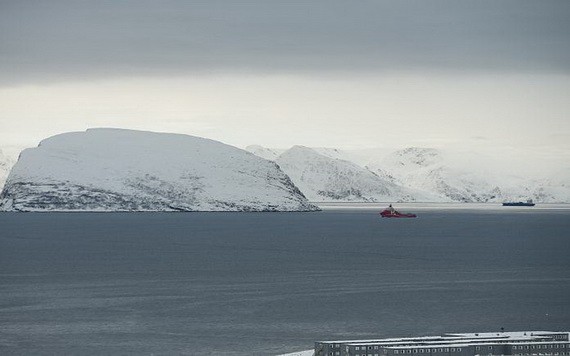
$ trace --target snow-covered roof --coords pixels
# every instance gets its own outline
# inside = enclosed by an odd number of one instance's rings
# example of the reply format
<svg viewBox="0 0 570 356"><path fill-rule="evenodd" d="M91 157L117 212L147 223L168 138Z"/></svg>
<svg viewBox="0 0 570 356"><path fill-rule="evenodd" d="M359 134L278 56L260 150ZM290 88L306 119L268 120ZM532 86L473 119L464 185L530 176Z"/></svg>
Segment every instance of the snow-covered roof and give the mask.
<svg viewBox="0 0 570 356"><path fill-rule="evenodd" d="M316 342L327 343L354 343L375 342L388 342L392 341L394 342L398 341L429 340L442 339L442 336L424 336L422 337L397 338L374 339L351 340L346 340L318 341Z"/></svg>
<svg viewBox="0 0 570 356"><path fill-rule="evenodd" d="M506 337L510 338L515 337L520 337L538 335L552 335L559 334L564 332L540 331L514 331L510 332L495 332L473 333L453 333L445 334L454 337L471 338L475 338L482 337L480 338L502 337Z"/></svg>
<svg viewBox="0 0 570 356"><path fill-rule="evenodd" d="M526 341L530 341L535 340L540 338L540 335L529 336L513 337L480 338L478 337L472 338L468 337L464 338L445 338L429 340L409 340L389 341L383 340L375 341L375 343L381 342L382 344L389 345L393 344L395 345L399 344L403 344L411 342L415 342L419 341L423 344L447 344L450 342L460 341L463 342L475 342L479 343L484 342L507 342Z"/></svg>
<svg viewBox="0 0 570 356"><path fill-rule="evenodd" d="M465 342L449 343L440 344L418 345L405 345L395 346L375 345L382 346L388 349L397 349L404 348L408 349L435 348L446 347L444 348L455 347L483 346L488 346L497 345L497 342L487 342L489 341L481 342L474 342L473 339ZM570 341L533 341L532 344L534 345L551 344L566 344ZM517 341L524 342L524 340L513 340L515 344ZM527 341L531 341L533 340L525 340Z"/></svg>
<svg viewBox="0 0 570 356"><path fill-rule="evenodd" d="M545 336L550 336L562 334L566 334L569 332L535 331L519 331L515 332L505 332L493 333L489 332L481 333L469 333L447 334L440 336L433 336L417 337L358 340L330 341L324 341L327 343L341 343L349 345L376 345L391 348L405 347L410 348L423 348L435 346L456 347L475 345L494 345L500 342L526 342L531 341L539 343L538 339ZM559 341L550 340L542 343L566 343L569 341ZM413 345L417 343L422 343L418 345Z"/></svg>

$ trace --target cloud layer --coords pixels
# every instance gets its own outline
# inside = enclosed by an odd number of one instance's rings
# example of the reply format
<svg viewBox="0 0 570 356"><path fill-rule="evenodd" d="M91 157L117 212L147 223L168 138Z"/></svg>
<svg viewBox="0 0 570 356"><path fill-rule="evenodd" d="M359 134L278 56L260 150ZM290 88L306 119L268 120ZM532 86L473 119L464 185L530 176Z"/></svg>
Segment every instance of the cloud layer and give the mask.
<svg viewBox="0 0 570 356"><path fill-rule="evenodd" d="M287 72L325 74L331 72L392 72L416 70L469 72L477 71L570 73L570 1L379 1L313 1L309 2L259 1L126 1L0 1L0 85L23 83L97 79L119 76L169 76L226 72L270 73Z"/></svg>

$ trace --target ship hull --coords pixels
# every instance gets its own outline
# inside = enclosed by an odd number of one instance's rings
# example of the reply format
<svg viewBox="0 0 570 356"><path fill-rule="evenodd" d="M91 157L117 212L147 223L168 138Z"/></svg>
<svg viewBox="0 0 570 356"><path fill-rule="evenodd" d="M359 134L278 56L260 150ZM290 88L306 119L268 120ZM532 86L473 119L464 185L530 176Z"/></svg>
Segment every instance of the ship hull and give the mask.
<svg viewBox="0 0 570 356"><path fill-rule="evenodd" d="M414 218L417 216L414 214L408 213L392 212L388 210L383 210L385 211L380 212L380 215L385 218Z"/></svg>
<svg viewBox="0 0 570 356"><path fill-rule="evenodd" d="M535 204L534 203L516 202L509 202L501 204L504 206L535 206Z"/></svg>

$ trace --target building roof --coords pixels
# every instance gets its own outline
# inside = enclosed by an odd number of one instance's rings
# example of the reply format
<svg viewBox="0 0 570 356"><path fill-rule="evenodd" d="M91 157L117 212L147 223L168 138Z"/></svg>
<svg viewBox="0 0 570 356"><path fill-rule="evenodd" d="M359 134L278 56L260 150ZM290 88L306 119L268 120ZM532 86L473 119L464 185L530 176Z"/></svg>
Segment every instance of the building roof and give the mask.
<svg viewBox="0 0 570 356"><path fill-rule="evenodd" d="M502 337L506 337L510 338L514 337L533 336L547 336L564 333L568 333L566 332L539 331L513 331L509 332L494 332L472 333L451 333L445 334L454 337L468 338L472 338L470 339L481 337L481 338Z"/></svg>
<svg viewBox="0 0 570 356"><path fill-rule="evenodd" d="M515 332L495 332L473 333L460 333L446 334L442 336L431 336L417 337L395 338L377 339L355 340L321 341L323 343L339 343L351 345L380 345L388 348L407 347L412 347L423 348L435 346L442 346L449 347L451 345L462 345L450 347L454 347L468 346L478 344L491 345L499 343L516 342L535 341L543 337L549 337L554 335L569 334L568 332L536 331L517 331ZM544 343L552 343L557 341L552 340Z"/></svg>

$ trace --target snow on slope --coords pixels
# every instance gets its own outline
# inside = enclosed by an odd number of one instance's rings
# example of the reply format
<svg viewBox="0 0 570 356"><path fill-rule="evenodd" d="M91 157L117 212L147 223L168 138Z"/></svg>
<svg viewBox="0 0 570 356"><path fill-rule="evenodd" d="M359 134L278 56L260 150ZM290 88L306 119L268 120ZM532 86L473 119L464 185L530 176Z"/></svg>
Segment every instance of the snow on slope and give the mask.
<svg viewBox="0 0 570 356"><path fill-rule="evenodd" d="M378 162L369 163L369 169L380 174L379 171L388 172L395 182L405 186L437 194L450 201L471 202L500 202L518 196L525 196L530 197L530 192L524 181L516 177L506 179L478 169L467 169L456 164L446 155L437 149L429 148L410 147L405 149L396 151ZM468 165L470 160L466 158L463 164Z"/></svg>
<svg viewBox="0 0 570 356"><path fill-rule="evenodd" d="M314 350L310 349L312 350L307 350L290 353L278 355L276 356L314 356Z"/></svg>
<svg viewBox="0 0 570 356"><path fill-rule="evenodd" d="M570 203L570 167L567 167L560 169L548 178L538 179L533 182L534 183L531 187L529 196L536 202L558 203Z"/></svg>
<svg viewBox="0 0 570 356"><path fill-rule="evenodd" d="M0 189L2 189L10 171L10 170L14 164L14 160L6 155L0 149Z"/></svg>
<svg viewBox="0 0 570 356"><path fill-rule="evenodd" d="M274 161L284 150L266 148L262 146L258 145L250 145L245 148L245 150L259 157L269 160Z"/></svg>
<svg viewBox="0 0 570 356"><path fill-rule="evenodd" d="M570 168L563 167L546 178L541 170L539 162L535 160L521 167L513 166L511 159L505 158L502 152L499 156L494 152L489 153L460 150L440 150L432 148L409 147L409 148L393 151L387 148L348 150L332 148L310 148L316 153L334 160L349 161L364 169L371 171L385 183L386 181L414 192L410 195L417 201L497 202L510 201L525 201L530 198L537 202L546 203L570 203ZM276 160L281 150L270 149L259 146L249 146L256 148L249 151L267 159ZM288 168L288 172L294 181L298 180L292 169ZM345 180L346 185L344 189L348 191L353 184L350 180ZM339 201L356 199L348 194L347 199L339 197ZM301 189L306 189L302 182L297 182Z"/></svg>
<svg viewBox="0 0 570 356"><path fill-rule="evenodd" d="M348 161L325 156L310 148L301 146L295 146L281 154L276 160L277 163L306 196L310 201L413 201L418 200L423 201L434 200L433 196L401 187L380 177L366 169Z"/></svg>
<svg viewBox="0 0 570 356"><path fill-rule="evenodd" d="M211 140L192 136L114 129L91 129L84 132L66 133L46 139L36 148L24 150L11 172L0 196L0 209L26 211L216 211L303 211L315 209L276 164L260 158L240 149Z"/></svg>
<svg viewBox="0 0 570 356"><path fill-rule="evenodd" d="M478 172L462 169L454 166L438 149L412 147L396 151L379 161L370 163L367 167L378 174L389 174L397 183L420 190L437 194L443 198L451 201L474 202L502 201L507 193L496 184L494 179Z"/></svg>
<svg viewBox="0 0 570 356"><path fill-rule="evenodd" d="M309 148L321 155L334 159L338 159L347 161L355 163L360 166L360 164L354 161L358 160L359 156L348 151L334 148L316 147L311 147ZM250 145L245 148L248 152L250 152L258 156L266 159L275 161L279 156L287 150L285 149L269 148L258 145Z"/></svg>

